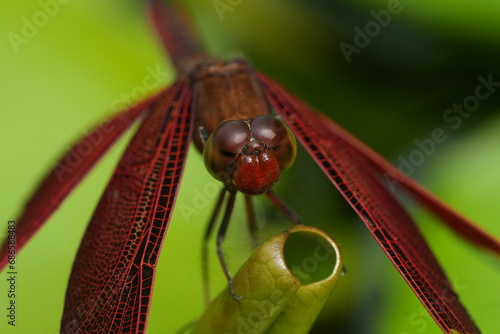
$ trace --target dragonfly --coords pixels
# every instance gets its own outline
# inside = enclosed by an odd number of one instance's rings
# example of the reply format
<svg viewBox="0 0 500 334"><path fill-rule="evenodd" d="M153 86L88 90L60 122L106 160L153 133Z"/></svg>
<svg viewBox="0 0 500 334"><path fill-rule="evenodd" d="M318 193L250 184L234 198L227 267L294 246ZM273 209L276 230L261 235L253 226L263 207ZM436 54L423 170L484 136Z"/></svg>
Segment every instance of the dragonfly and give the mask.
<svg viewBox="0 0 500 334"><path fill-rule="evenodd" d="M378 175L387 175L417 200L434 212L466 239L495 252L499 252L499 242L443 204L419 185L402 174L370 149L321 114L315 112L267 76L252 69L246 61L219 62L205 55L196 44L190 29L172 18L178 18L172 9L157 1L149 1L156 28L179 71L178 81L158 94L125 111L92 132L74 147L80 147L95 134L112 126L114 130L80 167L69 171L63 168L69 166L65 159L42 184L29 203L18 225L18 246L24 245L111 144L137 118L146 117L115 173L108 189L127 178L133 183L146 181L146 177L137 178L135 174L144 166L155 167L150 157L144 165L127 159L144 158L131 153L152 144L151 154L159 156L168 154L152 138L159 139L169 147L171 168L163 166L154 176L163 175L162 183L157 180L149 191L170 196L166 203L156 203L148 214L163 215L162 224L168 224L187 151L189 142L193 136L203 142L204 134L194 135L200 129L193 111L196 92L190 70L196 64L216 64L245 70L251 78L255 79L266 101L296 136L354 209L444 332L455 330L466 333L474 333L478 330L456 297L448 280L408 215L379 180ZM79 319L84 317L87 322L81 325L108 329L123 326L121 331L141 332L145 329L152 282L160 244L167 226L158 227L159 234L152 233L155 225L150 219L140 231L136 231L135 239L141 239L147 232L155 238L152 248L139 247L135 256L146 257L138 262L114 262L111 271L124 267L130 270L117 281L125 287L123 292L139 303L129 310L126 323L110 321L109 314L84 314L89 308L86 304L78 305L79 297L71 297L72 293L77 294L84 282L81 277L100 276L93 270L102 268L103 257L85 255L91 246L83 246L75 262L73 278L70 283L62 329L71 332L74 325L80 325ZM116 192L106 190L81 245L95 242L99 222L105 221L107 216L126 209L127 197L119 197L124 206L117 207L109 204ZM107 292L106 285L112 281L97 281L90 292L94 296ZM131 234L114 229L108 232L124 235L127 243ZM136 278L130 285L124 283L129 276ZM113 310L112 305L102 305L100 309ZM141 273L143 280L137 280L137 271ZM131 172L130 166L137 167L137 171ZM137 263L145 266L139 271ZM62 177L65 182L54 182ZM108 240L104 240L104 246L109 245ZM137 296L139 290L145 295ZM133 207L139 210L137 202Z"/></svg>

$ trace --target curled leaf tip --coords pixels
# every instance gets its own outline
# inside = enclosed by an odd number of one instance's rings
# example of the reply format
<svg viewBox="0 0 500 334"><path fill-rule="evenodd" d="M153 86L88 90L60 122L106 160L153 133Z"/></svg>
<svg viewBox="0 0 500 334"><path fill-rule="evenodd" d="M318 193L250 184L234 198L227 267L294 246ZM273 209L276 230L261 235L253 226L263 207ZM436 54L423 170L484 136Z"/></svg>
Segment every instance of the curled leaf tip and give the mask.
<svg viewBox="0 0 500 334"><path fill-rule="evenodd" d="M293 228L272 237L258 247L234 277L234 292L243 297L237 304L226 289L218 296L201 317L193 332L198 333L304 333L308 332L335 285L342 272L341 254L337 246L326 233L316 228L296 224Z"/></svg>

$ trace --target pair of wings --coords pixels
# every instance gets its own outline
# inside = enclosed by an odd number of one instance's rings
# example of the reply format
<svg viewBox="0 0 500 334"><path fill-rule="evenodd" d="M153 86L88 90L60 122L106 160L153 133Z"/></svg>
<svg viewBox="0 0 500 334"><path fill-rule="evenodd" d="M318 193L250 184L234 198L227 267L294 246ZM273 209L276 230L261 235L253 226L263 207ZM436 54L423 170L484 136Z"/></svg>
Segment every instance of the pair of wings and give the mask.
<svg viewBox="0 0 500 334"><path fill-rule="evenodd" d="M119 114L91 132L71 149L45 179L26 206L17 226L17 248L23 247L112 144L137 119L142 118L142 124L129 145L101 199L85 234L73 267L67 294L61 332L66 333L143 333L146 326L157 260L172 212L193 130L193 117L190 107L193 88L186 77L154 96ZM443 271L410 217L384 185L387 180L398 184L417 200L432 211L464 238L500 255L500 243L490 236L443 204L419 185L401 173L393 166L324 116L315 112L276 83L261 73L256 74L267 97L276 111L361 218L387 255L444 332L480 333L459 301ZM176 19L156 1L149 0L158 14L155 21L164 43L177 46L176 50L170 50L176 64L198 51L198 46L190 42L189 30L176 29L177 37L161 25ZM92 147L91 153L75 167L74 156L81 147ZM7 265L8 253L6 245L0 250L0 269ZM103 137L101 141L92 140L96 137Z"/></svg>
<svg viewBox="0 0 500 334"><path fill-rule="evenodd" d="M64 199L120 135L138 118L144 117L142 124L129 145L101 199L85 234L74 265L68 289L61 331L65 333L105 332L110 333L141 333L145 331L156 265L162 243L173 209L193 129L193 116L190 108L192 88L188 79L184 79L136 106L119 114L91 132L73 147L48 176L28 203L17 226L19 249L25 244L57 208ZM374 237L442 329L447 332L475 333L479 332L460 303L449 282L412 220L383 184L383 174L396 181L412 195L468 239L499 254L499 243L437 200L376 154L325 117L315 112L263 74L256 73L271 104L364 222ZM93 147L92 153L75 168L70 171L65 170L75 150L84 145L96 145L92 138L101 133L107 133L104 140ZM7 263L7 248L3 248L0 255L2 269Z"/></svg>

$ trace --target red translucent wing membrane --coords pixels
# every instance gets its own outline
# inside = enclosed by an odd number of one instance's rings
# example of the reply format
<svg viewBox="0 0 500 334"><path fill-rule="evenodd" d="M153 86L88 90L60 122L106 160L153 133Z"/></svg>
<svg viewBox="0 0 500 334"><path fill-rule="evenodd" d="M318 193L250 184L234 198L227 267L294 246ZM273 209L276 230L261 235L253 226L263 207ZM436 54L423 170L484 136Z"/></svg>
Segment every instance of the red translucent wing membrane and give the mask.
<svg viewBox="0 0 500 334"><path fill-rule="evenodd" d="M332 122L323 115L319 115L325 124L332 132L336 133L342 137L355 149L367 158L372 167L380 172L390 188L394 189L395 186L400 186L406 190L409 194L439 217L447 225L464 239L480 247L482 247L500 256L500 241L482 229L477 225L462 216L445 204L423 187L409 177L405 175L375 152L340 127Z"/></svg>
<svg viewBox="0 0 500 334"><path fill-rule="evenodd" d="M74 264L67 292L61 331L65 333L141 333L145 331L157 260L174 204L191 136L192 120L190 109L191 92L188 82L183 81L176 84L158 98L151 108L152 112L145 120L128 147L102 197L85 234Z"/></svg>
<svg viewBox="0 0 500 334"><path fill-rule="evenodd" d="M19 220L16 227L16 246L19 251L44 224L60 205L65 198L79 183L95 164L113 144L129 127L159 96L156 95L118 114L95 129L73 146L50 172L27 203ZM6 266L8 259L7 245L4 244L0 252L0 270Z"/></svg>
<svg viewBox="0 0 500 334"><path fill-rule="evenodd" d="M361 218L384 251L441 328L447 332L454 330L464 333L479 333L479 331L458 299L443 271L416 226L407 213L384 186L375 173L372 165L362 151L355 150L349 141L349 137L345 137L343 132L338 132L321 116L317 114L273 81L262 74L257 74L266 89L269 100L311 155Z"/></svg>
<svg viewBox="0 0 500 334"><path fill-rule="evenodd" d="M194 30L187 17L183 15L183 11L179 8L175 7L171 4L166 4L159 0L148 0L148 9L151 21L163 46L165 47L176 69L180 72L201 60L207 58L202 51L201 45Z"/></svg>

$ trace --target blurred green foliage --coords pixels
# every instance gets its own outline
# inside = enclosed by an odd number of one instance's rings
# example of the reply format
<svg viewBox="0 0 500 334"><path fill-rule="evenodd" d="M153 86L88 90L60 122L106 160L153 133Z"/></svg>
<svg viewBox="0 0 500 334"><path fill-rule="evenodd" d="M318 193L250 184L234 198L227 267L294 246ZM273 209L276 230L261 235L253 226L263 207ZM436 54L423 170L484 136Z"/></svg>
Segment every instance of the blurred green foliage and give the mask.
<svg viewBox="0 0 500 334"><path fill-rule="evenodd" d="M396 163L418 149L414 141L429 138L434 128L445 128L448 138L411 174L456 208L500 237L496 199L500 191L498 152L499 111L500 92L494 92L454 129L442 119L446 111L475 93L479 75L500 81L499 3L491 0L474 1L283 1L264 2L244 1L219 16L211 1L197 0L186 2L210 51L217 55L245 54L258 67ZM0 25L0 67L0 141L2 186L2 221L17 218L25 199L68 146L102 118L144 93L143 79L157 72L158 90L176 77L151 30L139 1L73 1L50 8L42 5L54 0L13 2L2 6ZM302 150L296 165L284 176L276 188L309 224L325 228L340 243L348 272L335 291L335 298L319 321L314 332L361 333L436 333L440 332L359 221ZM19 280L18 323L15 329L0 321L1 333L58 333L67 281L76 249L86 224L125 144L125 140L95 169L18 258ZM192 149L178 201L179 208L174 215L160 261L148 333L173 332L199 315L203 309L200 270L200 247L204 226L214 201L214 180L198 171L202 168L200 156ZM470 313L485 333L496 330L500 294L498 262L474 249L434 222L433 218L415 209L416 218ZM240 202L225 247L233 272L251 251L244 222L243 206ZM265 201L257 201L263 238L288 226ZM214 256L210 264L213 293L225 287L224 278ZM356 45L357 31L366 31L367 25L373 30L367 46ZM340 46L343 41L361 50L347 62ZM384 28L374 15L381 17L389 7L398 11ZM0 307L5 302L4 272L0 276ZM24 38L21 43L12 33Z"/></svg>

